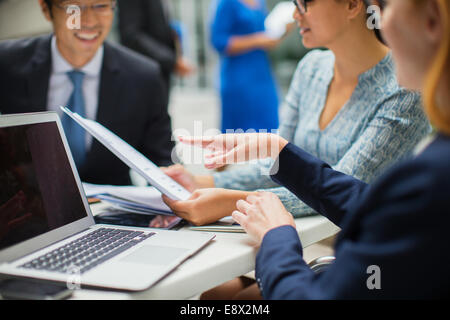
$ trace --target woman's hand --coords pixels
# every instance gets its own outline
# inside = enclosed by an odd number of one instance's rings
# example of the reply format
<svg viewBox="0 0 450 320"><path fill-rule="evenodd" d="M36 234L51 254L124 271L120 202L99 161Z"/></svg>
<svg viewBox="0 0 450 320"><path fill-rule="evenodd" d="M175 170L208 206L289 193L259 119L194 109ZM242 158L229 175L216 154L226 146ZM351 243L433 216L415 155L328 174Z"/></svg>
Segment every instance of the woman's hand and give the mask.
<svg viewBox="0 0 450 320"><path fill-rule="evenodd" d="M180 164L176 164L168 167L162 167L160 168L163 172L182 186L187 190L191 192L197 189L204 188L210 188L214 187L214 180L212 176L195 176L188 171Z"/></svg>
<svg viewBox="0 0 450 320"><path fill-rule="evenodd" d="M205 156L205 167L209 169L213 169L221 167L227 164L231 164L270 157L276 159L281 151L288 142L280 136L269 133L245 133L243 134L223 134L211 137L178 137L180 142L197 146L213 151L213 153Z"/></svg>
<svg viewBox="0 0 450 320"><path fill-rule="evenodd" d="M249 195L246 200L239 200L236 204L238 210L234 211L232 215L233 219L240 224L251 237L255 238L258 244L260 245L265 235L269 230L285 225L290 225L296 227L293 217L285 208L279 198L275 194L267 192L259 192L256 194Z"/></svg>
<svg viewBox="0 0 450 320"><path fill-rule="evenodd" d="M237 200L246 198L251 192L238 191L219 188L209 188L205 189L199 189L193 192L192 196L187 201L181 201L173 200L164 195L162 196L163 200L172 210L176 215L190 222L195 225L202 225L212 223L226 216L230 216L233 211L237 209L236 204Z"/></svg>

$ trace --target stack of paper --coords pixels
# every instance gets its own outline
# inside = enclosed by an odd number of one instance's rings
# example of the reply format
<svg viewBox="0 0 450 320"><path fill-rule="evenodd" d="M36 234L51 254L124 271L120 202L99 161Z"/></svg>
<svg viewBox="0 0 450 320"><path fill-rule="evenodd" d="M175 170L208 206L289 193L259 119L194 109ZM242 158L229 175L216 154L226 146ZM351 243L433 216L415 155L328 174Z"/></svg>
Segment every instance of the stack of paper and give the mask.
<svg viewBox="0 0 450 320"><path fill-rule="evenodd" d="M155 187L118 186L104 185L98 185L83 183L83 187L87 197L94 197L99 199L106 203L115 209L119 210L118 213L127 212L136 214L153 215L175 216L171 209L162 201L161 194ZM198 231L221 232L236 232L241 233L245 232L243 228L233 220L232 216L227 216L214 223L202 226L189 226L189 229ZM169 226L180 221L171 221ZM111 209L107 212L111 213Z"/></svg>
<svg viewBox="0 0 450 320"><path fill-rule="evenodd" d="M112 206L123 211L142 214L153 215L157 214L168 215L173 215L173 213L169 207L164 203L161 197L161 193L157 189L153 187L118 186L104 185L95 185L86 183L82 183L87 197L94 197L106 202Z"/></svg>

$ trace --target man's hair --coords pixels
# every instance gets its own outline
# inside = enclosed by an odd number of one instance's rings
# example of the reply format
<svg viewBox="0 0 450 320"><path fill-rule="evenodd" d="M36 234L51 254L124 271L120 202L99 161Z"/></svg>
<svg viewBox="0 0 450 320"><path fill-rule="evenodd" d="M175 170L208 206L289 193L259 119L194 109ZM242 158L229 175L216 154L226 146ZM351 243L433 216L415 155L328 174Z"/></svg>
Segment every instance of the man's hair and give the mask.
<svg viewBox="0 0 450 320"><path fill-rule="evenodd" d="M50 10L52 6L52 0L44 0L47 5Z"/></svg>
<svg viewBox="0 0 450 320"><path fill-rule="evenodd" d="M52 0L44 0L44 1L46 4L48 8L50 17L53 18L52 9Z"/></svg>

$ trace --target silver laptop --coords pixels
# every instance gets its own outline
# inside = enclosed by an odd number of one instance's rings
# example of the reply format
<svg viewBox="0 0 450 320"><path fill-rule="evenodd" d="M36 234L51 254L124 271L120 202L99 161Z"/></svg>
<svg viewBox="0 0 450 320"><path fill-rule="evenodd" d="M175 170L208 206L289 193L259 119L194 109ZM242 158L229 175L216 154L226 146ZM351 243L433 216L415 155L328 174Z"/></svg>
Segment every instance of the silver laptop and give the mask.
<svg viewBox="0 0 450 320"><path fill-rule="evenodd" d="M100 287L134 291L147 289L161 279L188 258L196 253L214 238L214 234L184 231L176 231L95 224L57 113L46 112L32 114L0 115L0 274L65 282L70 287Z"/></svg>

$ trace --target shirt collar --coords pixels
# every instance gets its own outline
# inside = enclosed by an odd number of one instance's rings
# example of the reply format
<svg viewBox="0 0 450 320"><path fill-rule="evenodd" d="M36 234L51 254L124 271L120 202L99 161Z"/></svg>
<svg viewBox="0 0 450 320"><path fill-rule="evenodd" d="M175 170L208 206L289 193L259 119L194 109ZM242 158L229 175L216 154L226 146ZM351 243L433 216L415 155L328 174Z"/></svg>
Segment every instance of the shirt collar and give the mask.
<svg viewBox="0 0 450 320"><path fill-rule="evenodd" d="M70 72L75 68L62 56L57 47L56 42L56 37L53 35L51 44L52 60L52 71L57 74ZM84 66L77 70L84 72L87 76L91 76L96 77L100 75L103 60L104 50L103 44L96 53L94 57Z"/></svg>

